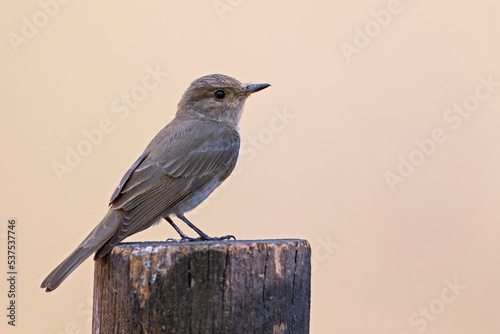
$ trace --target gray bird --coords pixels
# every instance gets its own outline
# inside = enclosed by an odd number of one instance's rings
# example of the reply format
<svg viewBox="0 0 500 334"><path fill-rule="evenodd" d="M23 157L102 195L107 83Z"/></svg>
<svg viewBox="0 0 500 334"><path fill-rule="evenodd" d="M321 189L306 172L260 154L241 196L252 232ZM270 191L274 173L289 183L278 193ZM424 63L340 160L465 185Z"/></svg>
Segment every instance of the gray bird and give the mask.
<svg viewBox="0 0 500 334"><path fill-rule="evenodd" d="M112 248L126 238L159 222L164 217L181 236L181 240L219 240L228 239L233 236L213 238L202 232L185 217L185 213L195 208L209 196L233 171L240 151L239 123L246 99L251 94L266 88L270 84L254 84L244 85L234 78L218 74L211 74L193 81L181 98L175 118L157 134L139 158L125 174L111 197L109 210L102 220L77 248L45 278L41 285L48 292L57 288L66 277L95 251L95 260L100 259L110 252ZM190 238L177 227L170 216L177 216L198 234L200 238Z"/></svg>

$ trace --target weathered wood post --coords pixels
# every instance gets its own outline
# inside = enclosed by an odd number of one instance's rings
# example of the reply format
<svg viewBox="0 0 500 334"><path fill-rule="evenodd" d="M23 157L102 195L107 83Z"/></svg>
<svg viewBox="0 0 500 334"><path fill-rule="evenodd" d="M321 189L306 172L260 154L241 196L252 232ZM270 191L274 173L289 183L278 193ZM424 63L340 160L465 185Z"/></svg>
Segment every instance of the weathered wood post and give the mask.
<svg viewBox="0 0 500 334"><path fill-rule="evenodd" d="M124 243L115 247L110 254L95 264L93 333L268 333L309 333L311 284L311 249L307 240L286 239L278 240L188 242L184 243L168 242Z"/></svg>

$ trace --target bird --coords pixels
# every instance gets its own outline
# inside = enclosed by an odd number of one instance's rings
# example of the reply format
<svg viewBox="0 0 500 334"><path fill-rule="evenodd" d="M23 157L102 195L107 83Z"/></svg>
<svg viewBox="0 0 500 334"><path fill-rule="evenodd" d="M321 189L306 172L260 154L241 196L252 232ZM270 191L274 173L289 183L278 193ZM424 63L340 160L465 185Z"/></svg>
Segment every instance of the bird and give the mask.
<svg viewBox="0 0 500 334"><path fill-rule="evenodd" d="M210 237L185 218L185 213L195 208L207 198L231 173L235 167L240 150L241 142L239 127L246 99L252 94L271 86L267 83L255 84L244 84L230 76L219 74L210 74L194 80L181 97L175 116L152 140L144 151L128 170L111 196L108 210L102 220L70 255L51 272L40 285L48 292L53 291L84 261L95 252L94 260L99 260L109 253L113 247L129 236L155 225L164 219L174 228L181 237L180 241L211 240L224 240L235 238L231 235L220 237ZM171 217L176 217L183 221L200 236L196 238L189 238L174 222Z"/></svg>

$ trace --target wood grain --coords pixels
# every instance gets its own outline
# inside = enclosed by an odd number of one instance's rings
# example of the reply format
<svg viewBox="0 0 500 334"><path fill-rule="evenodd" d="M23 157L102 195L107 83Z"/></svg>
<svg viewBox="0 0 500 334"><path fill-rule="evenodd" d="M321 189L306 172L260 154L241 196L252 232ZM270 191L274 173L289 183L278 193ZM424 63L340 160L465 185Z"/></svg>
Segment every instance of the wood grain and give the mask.
<svg viewBox="0 0 500 334"><path fill-rule="evenodd" d="M124 243L113 248L112 253L95 263L93 333L284 333L309 333L311 282L311 249L307 240L289 239L275 240L267 240L200 242L168 242Z"/></svg>

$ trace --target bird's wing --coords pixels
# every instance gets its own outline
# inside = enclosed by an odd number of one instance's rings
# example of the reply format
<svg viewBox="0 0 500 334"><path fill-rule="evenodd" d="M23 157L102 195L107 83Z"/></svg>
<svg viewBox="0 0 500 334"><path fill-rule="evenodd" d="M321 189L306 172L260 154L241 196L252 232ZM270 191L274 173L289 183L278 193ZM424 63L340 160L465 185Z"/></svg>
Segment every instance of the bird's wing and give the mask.
<svg viewBox="0 0 500 334"><path fill-rule="evenodd" d="M113 193L109 202L109 206L115 200L120 193L121 190L131 175L136 169L143 160L148 156L149 152L145 151L129 169L122 178L118 186Z"/></svg>
<svg viewBox="0 0 500 334"><path fill-rule="evenodd" d="M111 207L128 211L136 207L145 200L156 198L155 191L160 190L171 198L175 197L175 193L181 193L186 180L189 184L193 183L193 179L200 180L207 176L211 176L210 180L216 176L222 181L232 172L239 153L240 143L239 133L235 130L219 129L213 130L201 128L196 134L187 132L185 140L176 136L175 146L171 142L171 138L166 137L150 151L146 151L126 173L112 197Z"/></svg>
<svg viewBox="0 0 500 334"><path fill-rule="evenodd" d="M240 143L240 137L236 130L225 131L219 130L208 132L210 131L201 129L196 134L189 133L185 141L177 137L178 146L168 147L169 137L164 138L155 150L143 154L125 175L112 197L111 208L122 213L122 220L116 233L99 251L97 256L104 255L115 245L125 238L146 227L159 218L161 214L176 206L180 202L215 178L221 181L228 177L234 168L239 153Z"/></svg>

